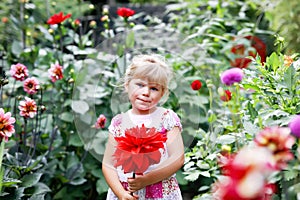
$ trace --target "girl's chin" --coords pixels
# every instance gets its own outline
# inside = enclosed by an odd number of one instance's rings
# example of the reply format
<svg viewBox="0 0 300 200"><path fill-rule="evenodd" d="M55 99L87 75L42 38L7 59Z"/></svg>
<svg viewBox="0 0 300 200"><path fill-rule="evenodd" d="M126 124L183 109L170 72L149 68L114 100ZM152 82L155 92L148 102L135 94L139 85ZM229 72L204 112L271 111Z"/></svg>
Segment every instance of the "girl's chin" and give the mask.
<svg viewBox="0 0 300 200"><path fill-rule="evenodd" d="M155 109L154 108L144 107L138 107L140 108L135 108L134 110L140 113L147 113L145 114L153 112Z"/></svg>

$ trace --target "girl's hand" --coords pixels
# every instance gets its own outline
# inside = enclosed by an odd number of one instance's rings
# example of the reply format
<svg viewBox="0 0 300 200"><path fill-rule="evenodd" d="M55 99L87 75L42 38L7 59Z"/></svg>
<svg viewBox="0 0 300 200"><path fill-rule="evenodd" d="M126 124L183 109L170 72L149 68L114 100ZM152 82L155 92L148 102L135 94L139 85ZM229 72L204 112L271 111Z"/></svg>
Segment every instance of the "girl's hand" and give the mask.
<svg viewBox="0 0 300 200"><path fill-rule="evenodd" d="M131 195L132 194L128 191L127 191L123 193L121 197L118 198L121 200L138 200L139 199L138 195L135 194Z"/></svg>
<svg viewBox="0 0 300 200"><path fill-rule="evenodd" d="M134 192L139 190L147 186L146 182L145 178L146 180L145 176L141 175L135 175L135 178L128 178L127 180L128 184L128 188L130 192Z"/></svg>

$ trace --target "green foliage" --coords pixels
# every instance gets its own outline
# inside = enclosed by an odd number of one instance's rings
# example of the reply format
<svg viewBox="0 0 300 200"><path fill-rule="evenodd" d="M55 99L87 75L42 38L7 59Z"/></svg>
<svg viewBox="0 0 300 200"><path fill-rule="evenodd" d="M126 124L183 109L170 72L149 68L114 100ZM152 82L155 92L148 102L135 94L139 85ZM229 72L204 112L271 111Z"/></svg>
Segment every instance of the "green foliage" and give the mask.
<svg viewBox="0 0 300 200"><path fill-rule="evenodd" d="M284 1L280 0L280 1L269 0L265 2L267 2L269 6L266 6L266 17L271 20L269 21L271 22L270 27L277 33L282 37L283 37L285 41L284 44L284 50L287 54L291 54L299 52L299 45L297 45L299 42L299 29L300 29L298 21L299 21L300 8L299 3L297 0L292 0L287 3Z"/></svg>
<svg viewBox="0 0 300 200"><path fill-rule="evenodd" d="M129 61L133 55L143 53L156 53L164 55L176 72L171 84L171 93L164 105L176 111L181 118L186 149L184 167L178 172L179 182L184 192L191 190L196 199L209 199L211 186L221 174L217 161L224 152L236 152L243 146L251 142L256 133L264 127L274 125L286 126L292 117L300 112L299 62L295 62L290 66L285 66L285 59L279 47L277 52L273 52L274 33L269 30L269 22L265 16L265 6L259 1L250 1L228 0L224 1L198 0L181 1L166 4L166 17L169 21L138 13L129 19L111 18L113 25L107 27L99 34L94 27L83 33L82 26L75 26L73 20L89 11L88 4L82 1L57 1L46 4L43 0L30 1L24 4L13 0L0 3L1 15L9 18L7 24L0 24L0 45L3 71L1 83L9 83L1 85L1 106L12 113L17 120L15 127L16 132L6 145L7 152L2 163L5 168L0 199L98 199L104 197L108 188L101 170L101 161L108 134L107 128L98 130L93 127L98 115L103 113L109 121L115 114L128 109L129 103L123 92L121 78ZM262 64L259 57L253 58L250 67L244 69L245 77L241 83L228 87L220 84L220 73L229 68L233 55L231 48L240 42L247 47L247 51L253 50L248 41L233 39L249 35L257 35L268 44L268 57L266 63ZM281 186L279 196L292 195L300 191L298 181L299 165L296 159L284 172L274 175L273 180ZM14 80L9 73L10 66L16 63L23 63L28 67L30 75L37 78L41 82L39 93L32 95L25 94L22 83ZM33 98L38 103L38 113L34 119L24 119L19 115L18 104L26 96ZM72 17L58 26L50 26L45 23L51 15L60 11L72 13ZM64 78L54 83L49 78L48 70L53 63L60 63L64 68ZM231 90L233 100L226 102L220 101L219 87ZM190 83L197 79L202 82L202 88L198 91L191 90ZM95 44L94 36L100 34L103 40L100 44ZM194 188L189 188L189 184L195 184ZM282 45L282 40L277 43Z"/></svg>

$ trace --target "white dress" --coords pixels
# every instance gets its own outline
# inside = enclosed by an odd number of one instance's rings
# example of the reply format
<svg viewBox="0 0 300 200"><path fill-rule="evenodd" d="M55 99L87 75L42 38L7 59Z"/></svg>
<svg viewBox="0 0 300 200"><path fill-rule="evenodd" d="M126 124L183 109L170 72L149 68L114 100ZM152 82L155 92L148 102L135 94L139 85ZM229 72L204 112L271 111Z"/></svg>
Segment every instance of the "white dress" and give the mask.
<svg viewBox="0 0 300 200"><path fill-rule="evenodd" d="M152 113L147 115L134 115L131 110L117 115L113 118L109 127L110 133L115 137L119 137L124 135L126 129L136 126L140 126L143 124L148 128L155 127L157 131L161 132L163 134L170 130L174 127L179 127L181 130L182 126L180 120L176 113L171 110L160 107ZM182 200L182 195L174 173L172 176L162 181L146 187L136 192L139 197L139 200ZM124 173L121 167L117 167L116 169L118 173L119 179L126 191L128 187L127 178L132 177L133 173ZM167 151L166 144L164 144L164 149L161 149L161 153L162 153L160 161L161 162L166 159L167 159L168 155ZM111 189L109 188L107 196L107 200L118 200L117 196L113 193ZM155 168L160 163L149 166L145 173L147 173Z"/></svg>

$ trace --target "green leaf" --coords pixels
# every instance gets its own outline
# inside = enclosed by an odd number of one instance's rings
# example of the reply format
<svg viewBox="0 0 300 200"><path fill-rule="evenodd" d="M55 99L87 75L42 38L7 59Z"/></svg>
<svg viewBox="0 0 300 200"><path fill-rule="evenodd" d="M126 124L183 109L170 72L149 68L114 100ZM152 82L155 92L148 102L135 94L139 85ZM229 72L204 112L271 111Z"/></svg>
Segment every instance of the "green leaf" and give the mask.
<svg viewBox="0 0 300 200"><path fill-rule="evenodd" d="M27 187L25 188L30 187L38 183L42 175L42 173L36 173L32 174L26 175L21 179L22 183L21 186L25 187Z"/></svg>
<svg viewBox="0 0 300 200"><path fill-rule="evenodd" d="M277 53L275 52L273 52L267 59L267 63L270 64L270 65L275 72L282 64Z"/></svg>
<svg viewBox="0 0 300 200"><path fill-rule="evenodd" d="M217 116L215 114L211 114L208 118L208 122L211 123L216 121L217 120Z"/></svg>
<svg viewBox="0 0 300 200"><path fill-rule="evenodd" d="M21 43L16 41L15 39L12 44L12 53L16 55L18 58L19 56L22 52L22 48L23 50Z"/></svg>
<svg viewBox="0 0 300 200"><path fill-rule="evenodd" d="M248 121L244 121L243 124L243 126L246 132L251 135L253 136L260 131L259 127L256 126L252 123Z"/></svg>
<svg viewBox="0 0 300 200"><path fill-rule="evenodd" d="M67 167L68 169L75 166L75 169L78 163L79 165L79 159L75 153L73 152L72 152L68 155L67 160Z"/></svg>
<svg viewBox="0 0 300 200"><path fill-rule="evenodd" d="M264 112L266 113L261 113L261 116L265 118L265 119L269 119L273 117L274 116L278 117L283 116L289 116L289 113L285 112L281 110L273 110L268 111Z"/></svg>
<svg viewBox="0 0 300 200"><path fill-rule="evenodd" d="M217 140L217 143L220 144L231 144L235 142L236 141L236 137L231 135L224 135L220 136Z"/></svg>
<svg viewBox="0 0 300 200"><path fill-rule="evenodd" d="M255 108L254 108L252 103L249 101L248 100L247 107L251 120L255 121L253 120L257 117L258 113Z"/></svg>
<svg viewBox="0 0 300 200"><path fill-rule="evenodd" d="M108 186L105 180L106 179L101 178L103 179L98 179L96 183L96 189L98 193L99 194L103 194L101 193L107 192L108 188Z"/></svg>
<svg viewBox="0 0 300 200"><path fill-rule="evenodd" d="M261 88L257 85L249 84L243 84L243 87L245 90L252 89L256 91L259 91L260 89Z"/></svg>
<svg viewBox="0 0 300 200"><path fill-rule="evenodd" d="M283 82L282 84L286 86L291 94L292 94L292 92L294 88L293 89L295 82L296 84L295 75L295 71L294 67L288 67L288 68L285 73L283 79L284 77Z"/></svg>
<svg viewBox="0 0 300 200"><path fill-rule="evenodd" d="M78 100L79 101L75 100L73 101L72 102L72 110L79 114L83 114L82 115L86 113L89 109L89 107L88 103L84 102L86 101Z"/></svg>
<svg viewBox="0 0 300 200"><path fill-rule="evenodd" d="M23 187L19 187L19 188L14 189L16 190L9 191L11 192L7 195L4 195L2 193L0 196L1 199L10 200L18 200L25 196L24 191L25 188ZM5 197L3 198L2 199L2 195Z"/></svg>
<svg viewBox="0 0 300 200"><path fill-rule="evenodd" d="M41 196L39 195L44 194L50 192L51 192L50 188L46 185L43 183L39 182L31 188L26 189L26 194L29 190L30 191L30 195L35 196Z"/></svg>
<svg viewBox="0 0 300 200"><path fill-rule="evenodd" d="M200 172L200 176L201 175L205 177L211 177L210 173L207 171L202 171L204 172Z"/></svg>
<svg viewBox="0 0 300 200"><path fill-rule="evenodd" d="M86 179L82 177L79 177L74 179L69 183L72 185L81 185L87 181Z"/></svg>
<svg viewBox="0 0 300 200"><path fill-rule="evenodd" d="M2 186L5 187L11 187L16 185L17 184L21 183L23 182L17 179L14 179L8 178L6 179L2 182Z"/></svg>
<svg viewBox="0 0 300 200"><path fill-rule="evenodd" d="M188 181L183 178L185 177L182 170L178 170L176 173L176 177L179 184L182 185L187 185L188 183Z"/></svg>
<svg viewBox="0 0 300 200"><path fill-rule="evenodd" d="M42 194L35 194L31 196L28 200L44 200L45 198L45 194L44 193Z"/></svg>
<svg viewBox="0 0 300 200"><path fill-rule="evenodd" d="M299 171L290 169L285 171L284 170L284 174L285 180L289 181L296 178L298 176L298 172Z"/></svg>
<svg viewBox="0 0 300 200"><path fill-rule="evenodd" d="M97 136L93 139L92 144L89 148L94 150L95 153L99 155L103 155L105 150L105 142L107 141L107 137L108 133L100 133L101 134L97 134ZM103 134L103 136L101 135Z"/></svg>
<svg viewBox="0 0 300 200"><path fill-rule="evenodd" d="M76 78L75 86L77 86L77 87L82 85L88 81L86 78L89 72L88 69L88 67L82 67L78 73L75 74L77 75Z"/></svg>
<svg viewBox="0 0 300 200"><path fill-rule="evenodd" d="M133 48L135 43L134 33L135 32L131 31L129 32L128 33L126 39L126 47L129 48Z"/></svg>
<svg viewBox="0 0 300 200"><path fill-rule="evenodd" d="M98 167L97 169L93 169L91 172L92 175L98 178L104 178L104 176L101 169Z"/></svg>
<svg viewBox="0 0 300 200"><path fill-rule="evenodd" d="M73 134L70 136L69 145L71 145L76 147L80 147L84 145L83 144L78 134Z"/></svg>
<svg viewBox="0 0 300 200"><path fill-rule="evenodd" d="M53 36L49 33L48 29L47 29L44 27L40 25L36 27L44 34L45 39L50 40L48 41L53 41Z"/></svg>
<svg viewBox="0 0 300 200"><path fill-rule="evenodd" d="M193 172L183 173L187 175L186 177L185 175L185 179L189 181L193 181L197 180L201 173L200 171L191 171Z"/></svg>
<svg viewBox="0 0 300 200"><path fill-rule="evenodd" d="M122 45L115 44L117 45L117 55L121 57L124 55L124 46Z"/></svg>
<svg viewBox="0 0 300 200"><path fill-rule="evenodd" d="M206 170L210 168L209 164L205 163L205 161L201 160L200 159L197 163L197 166L201 169L205 169Z"/></svg>
<svg viewBox="0 0 300 200"><path fill-rule="evenodd" d="M73 122L74 118L73 119L73 114L69 112L66 112L62 113L59 117L60 119L66 122Z"/></svg>

